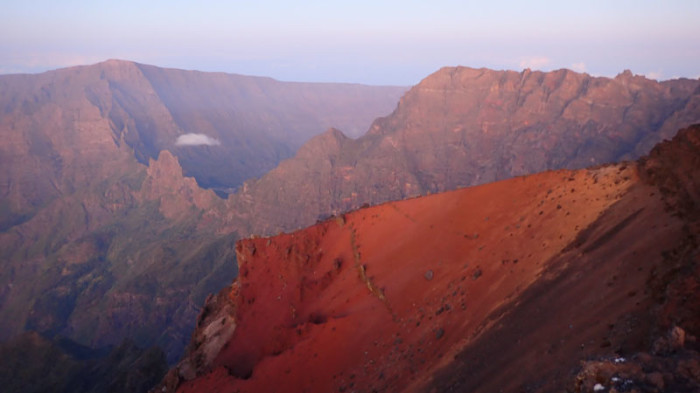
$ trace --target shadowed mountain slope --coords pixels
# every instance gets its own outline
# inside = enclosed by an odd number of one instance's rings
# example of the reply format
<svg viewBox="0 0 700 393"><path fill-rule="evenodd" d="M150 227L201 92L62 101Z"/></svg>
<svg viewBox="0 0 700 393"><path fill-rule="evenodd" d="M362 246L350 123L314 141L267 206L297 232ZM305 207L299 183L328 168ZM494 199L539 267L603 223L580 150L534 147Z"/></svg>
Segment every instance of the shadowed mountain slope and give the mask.
<svg viewBox="0 0 700 393"><path fill-rule="evenodd" d="M619 387L610 366L630 376L626 387L647 390L664 386L675 391L691 391L700 385L697 338L700 333L696 287L700 285L698 239L700 229L700 126L693 126L637 161L579 170L552 171L354 211L291 234L238 241L239 276L230 287L207 300L186 358L172 371L157 391L201 392L326 391L593 391L595 383Z"/></svg>
<svg viewBox="0 0 700 393"><path fill-rule="evenodd" d="M260 179L248 181L236 197L245 220L253 224L252 232L269 234L310 225L319 218L356 208L366 203L373 204L468 186L551 169L578 168L639 157L661 140L672 137L678 129L700 121L700 81L688 79L658 82L625 72L614 78L598 78L565 70L549 72L519 72L458 67L443 69L428 77L405 94L396 110L390 116L376 120L368 133L356 140L349 139L336 130L330 130L306 143L292 159L286 161Z"/></svg>

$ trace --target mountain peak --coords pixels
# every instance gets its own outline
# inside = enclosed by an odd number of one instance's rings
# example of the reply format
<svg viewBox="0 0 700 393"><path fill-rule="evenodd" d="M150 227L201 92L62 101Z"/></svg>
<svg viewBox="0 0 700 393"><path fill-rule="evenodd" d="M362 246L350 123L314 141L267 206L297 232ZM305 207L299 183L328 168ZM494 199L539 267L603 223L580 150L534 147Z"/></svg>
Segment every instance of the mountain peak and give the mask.
<svg viewBox="0 0 700 393"><path fill-rule="evenodd" d="M349 137L345 135L342 131L336 128L332 127L324 131L321 135L320 133L320 137L325 138L331 138L335 140L340 140L338 141L350 139Z"/></svg>
<svg viewBox="0 0 700 393"><path fill-rule="evenodd" d="M615 76L616 81L617 80L627 80L638 77L642 77L644 76L634 74L631 70L627 69L624 70L624 71Z"/></svg>
<svg viewBox="0 0 700 393"><path fill-rule="evenodd" d="M98 63L96 64L107 65L132 65L136 64L134 61L119 59L112 58Z"/></svg>
<svg viewBox="0 0 700 393"><path fill-rule="evenodd" d="M91 65L83 66L77 66L80 68L94 68L104 70L110 70L114 71L119 70L124 70L134 68L137 66L137 63L128 60L116 59L108 59Z"/></svg>
<svg viewBox="0 0 700 393"><path fill-rule="evenodd" d="M296 157L306 157L325 156L335 154L340 151L344 144L352 139L348 137L341 131L335 128L329 128L324 132L312 138L298 150Z"/></svg>

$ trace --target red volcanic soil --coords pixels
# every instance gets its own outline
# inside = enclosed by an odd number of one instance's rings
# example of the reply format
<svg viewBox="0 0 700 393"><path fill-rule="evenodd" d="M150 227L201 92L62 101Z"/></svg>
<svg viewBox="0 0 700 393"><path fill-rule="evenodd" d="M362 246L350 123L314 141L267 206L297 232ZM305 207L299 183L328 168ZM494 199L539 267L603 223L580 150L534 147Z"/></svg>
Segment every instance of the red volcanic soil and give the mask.
<svg viewBox="0 0 700 393"><path fill-rule="evenodd" d="M675 251L692 239L685 218L669 204L669 187L658 188L660 171L651 160L643 166L624 164L586 170L549 172L355 211L294 233L242 241L238 243L239 277L229 291L209 300L198 326L189 357L166 380L166 385L181 392L480 391L552 390L570 386L581 360L643 350L657 321L649 315L659 302L677 267L668 267ZM696 282L678 284L679 291L691 292ZM673 317L667 317L665 325L672 326Z"/></svg>

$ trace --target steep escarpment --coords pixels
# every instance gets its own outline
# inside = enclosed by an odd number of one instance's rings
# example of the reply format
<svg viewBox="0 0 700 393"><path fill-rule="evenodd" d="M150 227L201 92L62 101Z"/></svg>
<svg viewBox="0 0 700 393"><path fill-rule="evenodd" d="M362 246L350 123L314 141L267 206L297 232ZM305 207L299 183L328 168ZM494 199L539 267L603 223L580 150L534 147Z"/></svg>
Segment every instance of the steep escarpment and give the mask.
<svg viewBox="0 0 700 393"><path fill-rule="evenodd" d="M597 364L579 362L595 359L612 364L625 363L653 364L655 355L690 371L668 380L664 374L629 380L629 387L670 386L692 390L700 381L690 365L698 356L696 343L698 321L692 288L697 288L698 237L697 165L700 159L700 126L680 132L672 142L662 144L641 161L574 171L553 171L400 202L393 202L344 214L295 233L238 242L239 276L232 286L208 301L211 306L200 318L187 361L172 371L161 388L167 391L375 391L512 391L593 390L596 382L611 387L619 376Z"/></svg>
<svg viewBox="0 0 700 393"><path fill-rule="evenodd" d="M321 217L359 207L366 203L373 204L468 186L551 169L567 168L571 169L635 158L647 153L655 143L673 136L676 130L700 120L700 82L688 79L658 82L624 72L613 79L595 77L566 70L547 72L518 72L458 67L443 69L428 77L404 95L394 113L375 122L367 134L358 139L345 142L340 149L329 154L324 149L326 139L337 138L332 133L310 140L303 149L317 154L302 154L285 162L260 179L247 182L237 197L254 224L254 232L268 234L309 225Z"/></svg>

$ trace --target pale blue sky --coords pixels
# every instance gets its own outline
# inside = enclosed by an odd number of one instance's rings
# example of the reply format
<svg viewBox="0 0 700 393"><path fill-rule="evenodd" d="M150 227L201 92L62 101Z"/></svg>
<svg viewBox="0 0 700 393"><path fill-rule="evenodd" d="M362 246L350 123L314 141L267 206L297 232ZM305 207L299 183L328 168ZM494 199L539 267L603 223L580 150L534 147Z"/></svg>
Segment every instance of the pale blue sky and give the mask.
<svg viewBox="0 0 700 393"><path fill-rule="evenodd" d="M90 64L111 58L127 59L159 66L269 76L283 80L356 82L374 84L413 84L443 66L459 65L519 70L526 67L545 70L569 68L597 75L613 76L625 69L652 77L664 79L681 76L695 78L700 77L700 0L649 1L495 1L410 0L370 1L207 1L5 0L0 15L0 73L36 72L78 64Z"/></svg>

